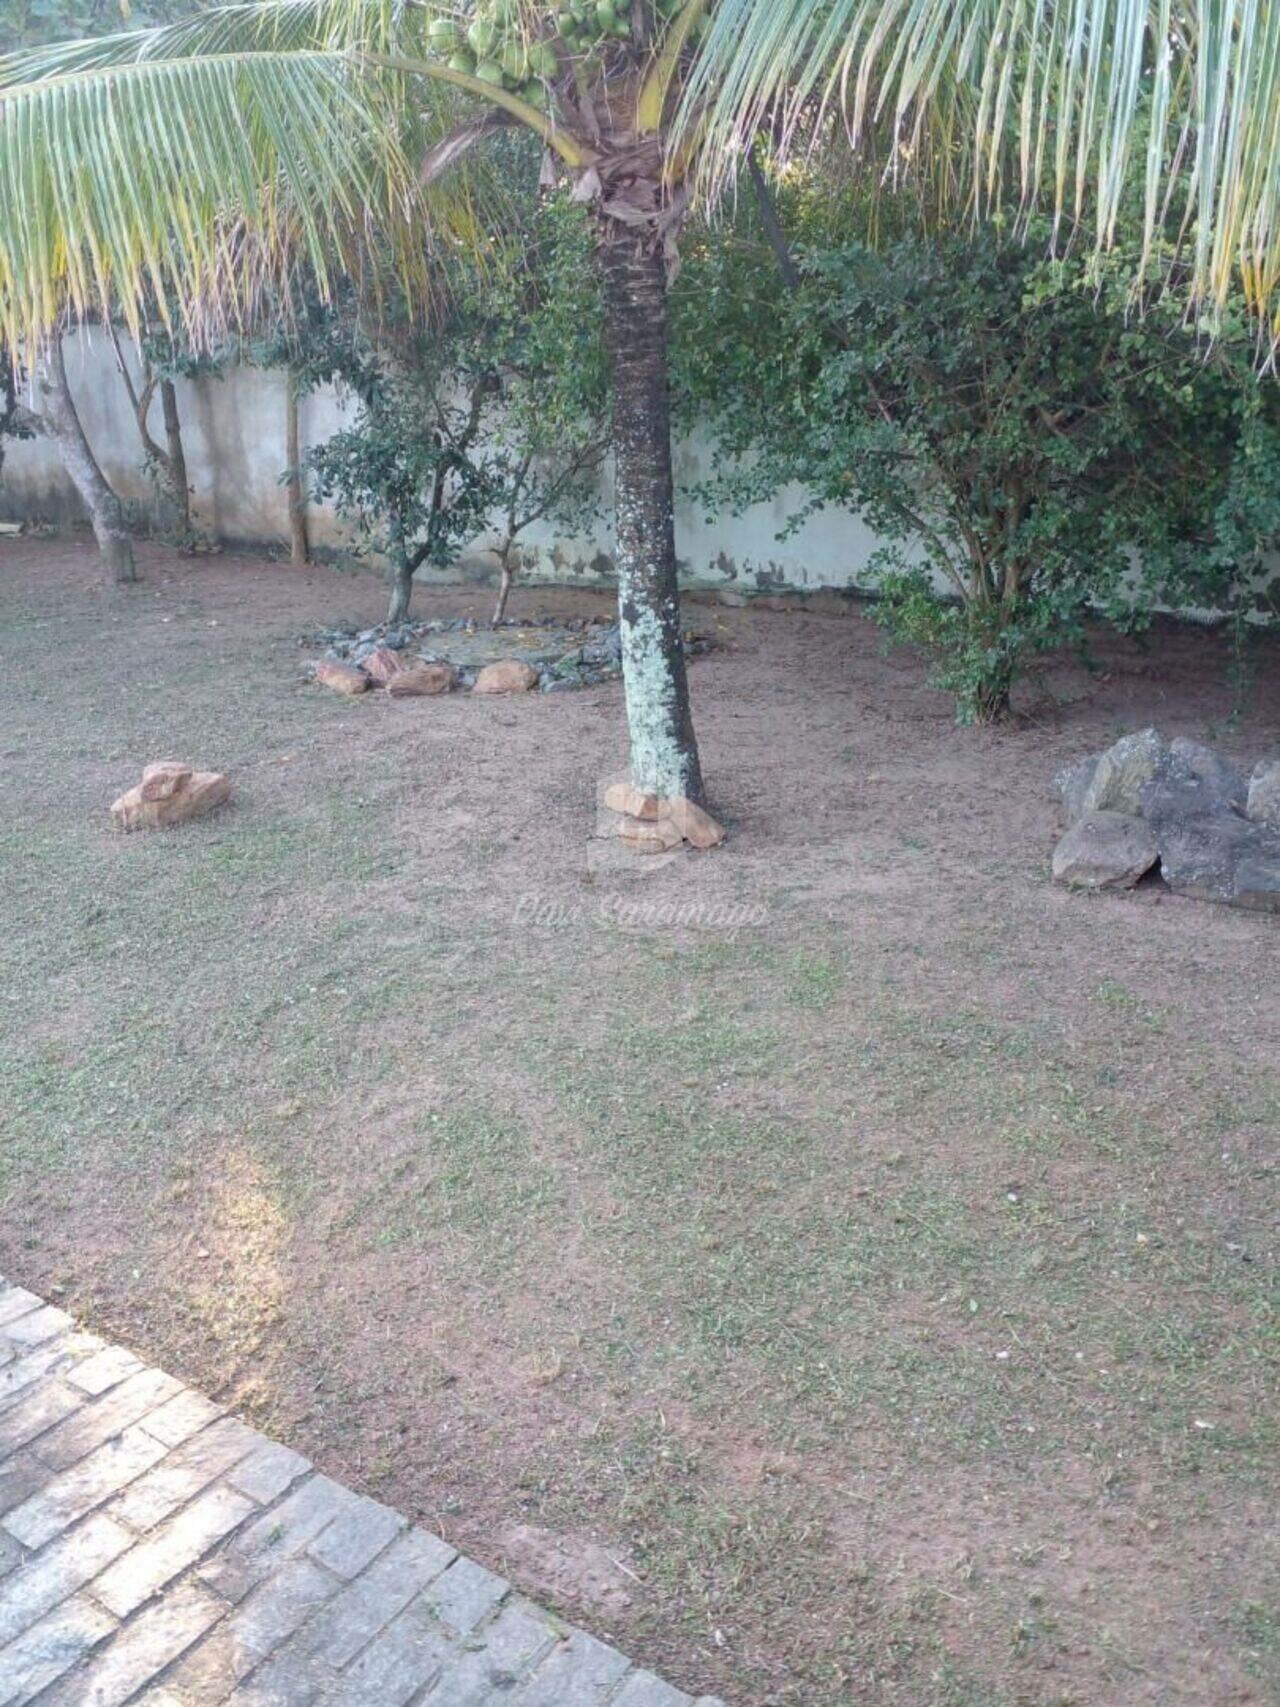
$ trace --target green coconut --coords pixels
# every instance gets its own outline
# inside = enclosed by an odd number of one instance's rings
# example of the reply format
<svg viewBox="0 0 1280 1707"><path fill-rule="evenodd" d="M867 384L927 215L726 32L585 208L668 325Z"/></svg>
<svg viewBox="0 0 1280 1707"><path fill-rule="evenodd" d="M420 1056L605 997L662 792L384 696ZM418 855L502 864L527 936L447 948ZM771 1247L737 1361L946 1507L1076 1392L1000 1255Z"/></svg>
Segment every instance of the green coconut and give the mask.
<svg viewBox="0 0 1280 1707"><path fill-rule="evenodd" d="M529 55L523 43L517 41L508 44L501 52L500 61L503 72L515 84L523 83L528 77L530 64Z"/></svg>

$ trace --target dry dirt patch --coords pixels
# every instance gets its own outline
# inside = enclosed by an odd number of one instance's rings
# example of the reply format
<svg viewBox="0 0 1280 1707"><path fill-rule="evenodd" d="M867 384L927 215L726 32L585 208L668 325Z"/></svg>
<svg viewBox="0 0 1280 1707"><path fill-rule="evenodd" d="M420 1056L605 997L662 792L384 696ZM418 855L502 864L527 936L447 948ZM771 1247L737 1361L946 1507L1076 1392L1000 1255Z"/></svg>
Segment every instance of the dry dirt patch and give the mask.
<svg viewBox="0 0 1280 1707"><path fill-rule="evenodd" d="M0 549L5 1027L0 1042L0 1267L284 1434L335 1474L400 1505L682 1682L742 1703L1261 1703L1276 1687L1273 1316L1275 1136L1280 1120L1277 924L1160 895L1068 896L1046 882L1056 817L1046 781L1063 762L1149 723L1252 755L1280 733L1280 658L1262 646L1245 718L1233 725L1226 655L1213 638L1171 631L1146 654L1101 637L1101 675L1066 664L1024 702L1034 718L1000 734L960 731L910 655L888 654L860 615L699 609L719 645L691 669L707 771L731 842L642 874L593 839L597 781L624 758L617 684L522 700L335 701L303 681L299 631L378 617L382 589L370 582L230 557L190 562L144 551L141 588L105 591L83 547L4 544ZM103 809L146 759L173 755L232 774L232 807L173 836L114 837ZM528 613L603 614L598 595L524 590ZM462 590L418 594L423 615L483 616L486 601Z"/></svg>

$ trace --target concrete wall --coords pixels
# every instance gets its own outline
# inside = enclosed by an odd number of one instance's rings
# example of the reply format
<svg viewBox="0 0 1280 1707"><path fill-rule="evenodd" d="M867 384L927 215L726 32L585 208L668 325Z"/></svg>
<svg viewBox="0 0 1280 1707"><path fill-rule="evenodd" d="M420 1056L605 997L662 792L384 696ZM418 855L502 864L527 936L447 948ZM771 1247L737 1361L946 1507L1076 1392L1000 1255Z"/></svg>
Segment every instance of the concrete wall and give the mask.
<svg viewBox="0 0 1280 1707"><path fill-rule="evenodd" d="M283 373L239 367L221 378L178 383L179 406L197 524L226 543L286 546L285 496L278 479L284 466L285 383ZM702 507L682 499L677 508L677 538L686 584L767 592L856 587L879 540L855 519L836 510L813 518L785 544L775 537L802 500L800 492L786 493L737 517L721 515L709 524ZM145 511L153 509L154 491L143 470L138 434L108 339L95 327L66 340L67 371L85 429L114 489ZM0 516L9 520L45 520L64 525L82 516L81 507L51 443L41 439L6 442L0 481ZM611 576L607 470L601 495L604 515L589 537L571 539L533 528L526 537L538 560L525 570L529 578L592 583ZM328 388L302 400L299 416L304 445L319 443L336 431L353 411ZM340 549L351 536L328 506L312 506L308 519L312 541L319 548ZM705 472L706 448L691 440L677 447L676 482L687 487ZM489 576L494 569L482 537L469 549L458 569L461 576ZM153 405L152 433L163 444L158 397Z"/></svg>
<svg viewBox="0 0 1280 1707"><path fill-rule="evenodd" d="M224 543L288 548L286 505L280 475L285 465L285 379L283 373L244 367L215 378L177 384L196 524ZM676 527L683 582L688 586L736 591L742 594L854 590L868 585L867 562L883 541L855 517L836 509L817 513L784 542L776 537L805 501L800 488L790 488L736 517L723 513L709 521L702 506L678 495ZM155 510L155 490L144 472L138 433L109 340L95 327L66 340L67 372L86 432L114 489L146 514ZM0 519L68 524L83 517L80 502L51 443L40 438L5 442L0 480ZM588 537L571 538L534 526L524 535L526 579L590 585L611 580L610 475L606 467L601 482L601 517ZM324 441L352 417L354 407L328 387L301 400L300 427L304 447ZM312 504L308 516L310 539L317 550L339 552L351 542L351 532L329 507ZM472 543L455 568L441 574L424 569L419 580L492 579L496 567L484 535ZM695 437L676 445L675 466L678 493L706 475L708 448ZM163 444L159 397L152 404L151 434ZM1270 564L1262 579L1271 586L1280 578L1280 564ZM1195 620L1211 620L1220 613L1200 610L1179 613Z"/></svg>

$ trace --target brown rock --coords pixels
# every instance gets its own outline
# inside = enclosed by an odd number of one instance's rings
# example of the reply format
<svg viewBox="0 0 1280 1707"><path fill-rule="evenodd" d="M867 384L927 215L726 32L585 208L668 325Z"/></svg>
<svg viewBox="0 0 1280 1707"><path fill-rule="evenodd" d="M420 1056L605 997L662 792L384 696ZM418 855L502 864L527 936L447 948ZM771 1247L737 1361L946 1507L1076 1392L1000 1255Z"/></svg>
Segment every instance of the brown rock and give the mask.
<svg viewBox="0 0 1280 1707"><path fill-rule="evenodd" d="M192 771L188 766L148 766L142 782L122 795L112 804L111 813L117 827L126 830L168 827L202 815L225 801L232 791L229 779L222 773ZM182 784L164 795L147 797L144 790L158 779L147 774L161 770L186 773Z"/></svg>
<svg viewBox="0 0 1280 1707"><path fill-rule="evenodd" d="M700 806L685 797L672 797L661 802L663 815L671 821L684 839L697 849L710 849L723 842L725 834L724 828Z"/></svg>
<svg viewBox="0 0 1280 1707"><path fill-rule="evenodd" d="M660 816L660 802L656 795L643 793L628 781L611 783L605 790L604 803L609 810L643 820L654 820Z"/></svg>
<svg viewBox="0 0 1280 1707"><path fill-rule="evenodd" d="M342 695L353 696L366 692L371 685L369 676L362 669L334 660L322 660L316 667L314 681Z"/></svg>
<svg viewBox="0 0 1280 1707"><path fill-rule="evenodd" d="M456 684L456 673L453 666L445 663L421 663L393 675L387 684L387 692L394 697L434 696L449 693Z"/></svg>
<svg viewBox="0 0 1280 1707"><path fill-rule="evenodd" d="M388 647L380 645L362 659L360 666L376 685L387 687L390 681L410 667L410 663L400 654Z"/></svg>
<svg viewBox="0 0 1280 1707"><path fill-rule="evenodd" d="M538 674L530 665L516 659L507 659L494 662L483 667L477 676L473 691L477 694L495 695L526 692L537 686Z"/></svg>
<svg viewBox="0 0 1280 1707"><path fill-rule="evenodd" d="M188 788L193 776L193 768L178 761L161 761L144 767L139 792L141 800L150 802L166 799Z"/></svg>
<svg viewBox="0 0 1280 1707"><path fill-rule="evenodd" d="M681 833L670 819L663 818L646 820L625 816L621 819L618 836L635 851L648 854L662 853L679 846L683 838Z"/></svg>

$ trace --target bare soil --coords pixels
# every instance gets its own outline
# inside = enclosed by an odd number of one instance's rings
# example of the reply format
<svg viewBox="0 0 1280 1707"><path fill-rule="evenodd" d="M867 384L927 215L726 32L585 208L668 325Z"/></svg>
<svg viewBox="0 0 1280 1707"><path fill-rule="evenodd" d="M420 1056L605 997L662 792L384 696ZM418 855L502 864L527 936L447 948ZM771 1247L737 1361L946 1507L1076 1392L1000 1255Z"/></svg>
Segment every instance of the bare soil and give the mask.
<svg viewBox="0 0 1280 1707"><path fill-rule="evenodd" d="M1170 624L1137 646L1099 634L1093 671L1068 658L1022 693L1020 719L1002 731L961 730L912 653L889 651L861 611L688 610L719 647L691 668L705 770L730 841L718 852L641 861L596 836L598 783L625 763L620 686L518 699L339 700L304 681L298 634L321 623L379 620L377 582L235 556L189 560L144 548L142 586L112 590L81 543L0 543L0 882L5 899L0 1047L0 1269L240 1408L345 1480L400 1507L683 1684L742 1705L1263 1703L1280 1692L1274 1355L1275 1155L1280 1119L1280 921L1175 899L1154 882L1127 896L1074 896L1048 883L1056 768L1136 727L1210 740L1245 762L1280 749L1280 644L1260 641L1240 716L1223 638ZM231 807L174 833L114 835L105 809L149 761L170 756L232 773ZM604 614L599 594L517 589L512 614ZM487 591L421 589L415 615L486 615Z"/></svg>

